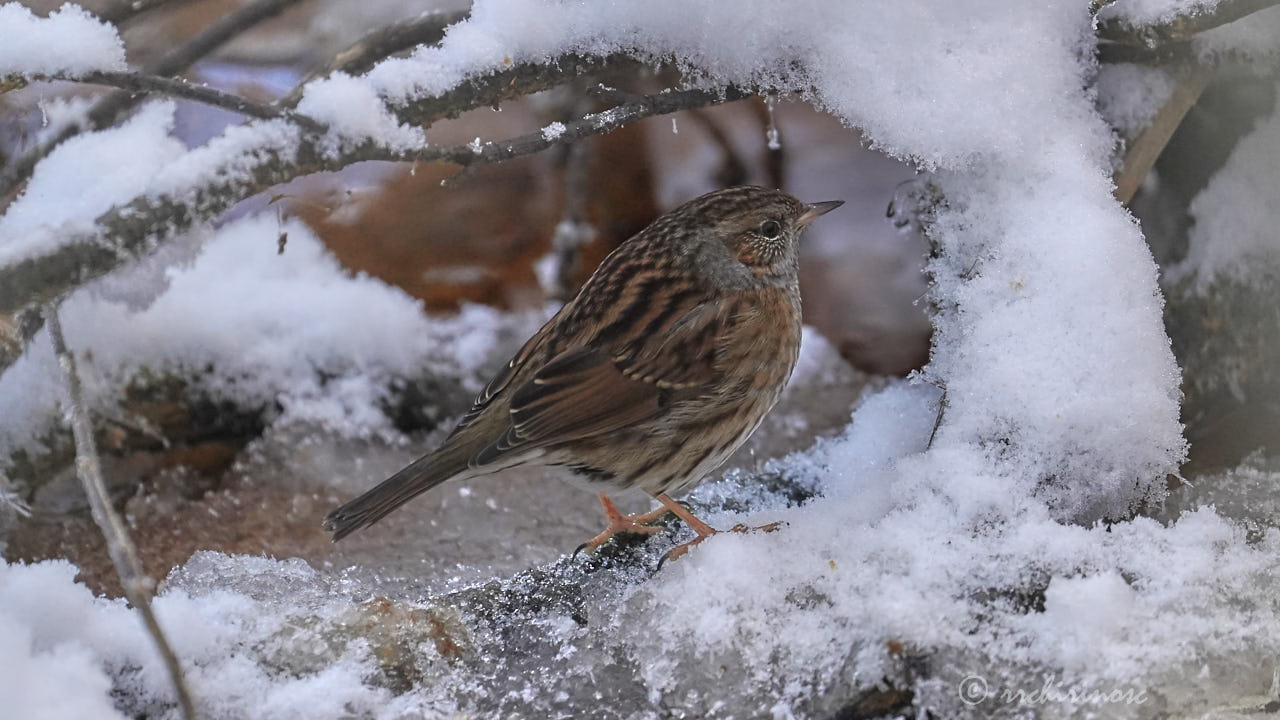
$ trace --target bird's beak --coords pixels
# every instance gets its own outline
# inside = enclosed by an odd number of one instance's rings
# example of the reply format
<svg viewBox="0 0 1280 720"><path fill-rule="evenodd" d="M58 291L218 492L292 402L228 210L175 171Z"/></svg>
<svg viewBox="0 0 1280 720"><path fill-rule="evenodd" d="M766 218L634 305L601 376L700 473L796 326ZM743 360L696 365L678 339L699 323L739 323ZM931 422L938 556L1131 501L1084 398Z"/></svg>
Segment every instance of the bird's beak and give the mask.
<svg viewBox="0 0 1280 720"><path fill-rule="evenodd" d="M813 203L806 206L806 211L797 219L796 224L800 229L805 227L819 217L843 205L844 201L836 200Z"/></svg>

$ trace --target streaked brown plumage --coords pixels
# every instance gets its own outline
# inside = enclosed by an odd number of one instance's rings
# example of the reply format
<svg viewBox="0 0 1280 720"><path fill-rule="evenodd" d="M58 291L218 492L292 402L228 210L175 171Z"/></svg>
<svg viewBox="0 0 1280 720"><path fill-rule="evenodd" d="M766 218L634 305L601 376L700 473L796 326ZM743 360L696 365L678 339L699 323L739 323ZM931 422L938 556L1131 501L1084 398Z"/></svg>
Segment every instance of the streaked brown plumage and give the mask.
<svg viewBox="0 0 1280 720"><path fill-rule="evenodd" d="M714 531L667 497L699 482L747 439L779 397L798 359L801 331L796 242L807 223L842 203L805 204L784 192L754 187L734 187L700 196L661 217L609 255L575 297L536 333L492 380L442 446L327 516L323 522L336 540L377 521L407 501L446 480L474 477L521 464L567 467L576 481L601 493L610 528L589 543L593 549L617 531L645 532L648 516L632 518L618 514L603 492L640 487L692 526L701 539Z"/></svg>

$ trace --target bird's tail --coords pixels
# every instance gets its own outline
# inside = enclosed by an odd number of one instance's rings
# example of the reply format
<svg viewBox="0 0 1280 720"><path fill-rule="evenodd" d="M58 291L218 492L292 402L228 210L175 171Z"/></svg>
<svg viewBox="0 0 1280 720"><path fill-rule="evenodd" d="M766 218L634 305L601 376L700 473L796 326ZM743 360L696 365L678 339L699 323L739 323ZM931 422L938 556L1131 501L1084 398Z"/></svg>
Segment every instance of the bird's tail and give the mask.
<svg viewBox="0 0 1280 720"><path fill-rule="evenodd" d="M447 445L417 460L370 490L326 515L323 521L324 528L333 533L332 541L336 542L355 531L372 525L411 499L468 470L467 459L469 454L464 447Z"/></svg>

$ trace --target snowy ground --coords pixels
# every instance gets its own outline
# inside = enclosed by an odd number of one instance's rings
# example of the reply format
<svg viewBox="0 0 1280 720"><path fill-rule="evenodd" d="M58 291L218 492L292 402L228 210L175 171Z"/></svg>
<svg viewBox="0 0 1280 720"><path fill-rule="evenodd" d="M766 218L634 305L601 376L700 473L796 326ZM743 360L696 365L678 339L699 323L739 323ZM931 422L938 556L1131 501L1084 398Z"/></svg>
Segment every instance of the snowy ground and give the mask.
<svg viewBox="0 0 1280 720"><path fill-rule="evenodd" d="M174 571L155 602L207 717L569 717L589 709L596 717L823 717L908 706L940 716L1155 717L1244 712L1273 700L1280 620L1280 535L1272 501L1280 475L1264 454L1168 495L1187 450L1179 421L1180 377L1162 322L1158 271L1135 220L1111 197L1113 128L1140 123L1167 88L1167 79L1136 71L1098 83L1112 126L1095 110L1092 23L1084 3L915 2L887 3L657 2L607 5L483 0L441 46L383 63L366 77L328 80L309 91L303 109L333 125L333 148L370 136L397 148L423 141L417 128L400 127L378 102L441 92L475 73L568 50L675 56L713 81L772 84L806 92L809 100L861 129L877 147L929 169L946 199L933 220L935 355L921 376L867 393L840 436L698 492L712 524L787 522L779 533L714 537L681 561L652 572L662 544L596 561L560 560L506 579L444 591L431 582L380 601L368 576L291 561L201 553ZM387 378L412 373L421 361L473 388L507 318L479 309L443 325L373 279L348 277L295 227L296 245L277 263L274 217L249 219L166 250L197 259L188 266L134 270L150 281L117 279L67 302L67 325L75 346L97 357L97 406L110 405L110 384L141 364L214 363L213 384L282 399L281 422L312 422L341 437L377 437L388 430L373 409ZM19 717L176 717L166 679L132 613L122 602L93 598L66 562L0 567L0 691ZM263 146L287 153L294 136L277 122L251 124L195 152L168 143L170 108L156 103L123 128L83 138L81 153L145 147L116 185L89 196L54 156L0 223L0 263L46 250L116 201L197 182L214 154ZM1272 119L1246 140L1199 202L1186 274L1268 275L1275 199L1241 206L1236 188L1273 187ZM51 361L37 349L0 378L0 442L31 443L30 424L58 411ZM1258 38L1276 23L1274 7L1244 32L1217 31L1202 51L1272 52ZM344 303L378 307L385 325L342 313ZM1162 17L1169 5L1143 1L1134 17ZM337 373L337 381L314 385L315 368ZM1119 102L1135 83L1144 102Z"/></svg>

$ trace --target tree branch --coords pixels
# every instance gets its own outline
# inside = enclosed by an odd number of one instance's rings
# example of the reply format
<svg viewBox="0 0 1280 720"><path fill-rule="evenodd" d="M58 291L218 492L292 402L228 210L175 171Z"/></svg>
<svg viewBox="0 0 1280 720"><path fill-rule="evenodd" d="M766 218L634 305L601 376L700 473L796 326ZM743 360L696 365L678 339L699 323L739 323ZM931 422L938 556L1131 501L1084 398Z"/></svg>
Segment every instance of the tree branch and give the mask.
<svg viewBox="0 0 1280 720"><path fill-rule="evenodd" d="M304 87L311 80L337 72L343 72L354 75L366 72L379 61L400 52L422 45L432 45L441 42L448 27L468 18L470 10L453 12L431 12L372 31L335 55L331 60L311 70L288 95L280 100L280 104L286 107L294 107L301 99Z"/></svg>
<svg viewBox="0 0 1280 720"><path fill-rule="evenodd" d="M134 93L154 93L200 103L257 119L286 119L311 132L323 132L327 129L324 124L304 115L272 105L261 104L244 97L188 82L182 79L131 72L95 71L75 76L53 75L42 75L28 76L26 80L43 82L64 81L108 86ZM19 81L25 79L18 76L0 79L0 86L10 81Z"/></svg>
<svg viewBox="0 0 1280 720"><path fill-rule="evenodd" d="M1233 22L1254 13L1280 4L1280 0L1221 0L1210 12L1180 15L1169 21L1155 25L1136 26L1123 18L1114 18L1104 21L1098 27L1097 36L1100 41L1151 49L1166 44L1190 41L1196 34Z"/></svg>
<svg viewBox="0 0 1280 720"><path fill-rule="evenodd" d="M170 5L177 5L188 4L194 0L116 0L116 2L96 13L97 17L105 22L115 25L120 25L128 23L149 12Z"/></svg>
<svg viewBox="0 0 1280 720"><path fill-rule="evenodd" d="M211 53L236 36L264 21L274 17L303 0L256 0L226 15L197 34L181 46L172 50L144 69L144 74L158 76L170 76L182 73L198 60ZM84 127L69 126L49 140L27 152L0 176L0 198L7 196L30 177L36 165L62 142L86 130L96 130L114 124L122 114L136 105L141 97L128 93L114 93L99 100L88 110Z"/></svg>
<svg viewBox="0 0 1280 720"><path fill-rule="evenodd" d="M1127 206L1187 113L1196 102L1214 75L1213 68L1193 62L1178 78L1173 92L1144 129L1127 149L1121 169L1114 175L1115 197Z"/></svg>
<svg viewBox="0 0 1280 720"><path fill-rule="evenodd" d="M200 222L216 216L242 199L305 174L336 170L357 162L373 160L394 161L450 162L468 167L502 161L607 132L643 118L750 97L752 92L733 87L719 89L695 89L664 92L567 123L559 136L540 131L479 147L479 153L470 145L449 147L428 146L410 153L398 153L367 143L332 157L322 153L315 140L301 137L295 154L270 146L226 160L236 171L214 168L206 175L213 180L180 196L140 197L97 218L97 233L81 236L47 254L0 268L0 313L15 313L34 304L44 304L114 269L147 250ZM0 372L7 367L0 355Z"/></svg>
<svg viewBox="0 0 1280 720"><path fill-rule="evenodd" d="M486 106L495 106L504 101L552 88L579 77L596 74L609 70L634 69L641 64L633 58L620 54L598 57L569 53L546 63L520 63L501 71L465 82L450 91L439 96L420 98L395 106L392 110L402 122L413 124L429 124L437 120L457 117L464 112Z"/></svg>
<svg viewBox="0 0 1280 720"><path fill-rule="evenodd" d="M56 306L50 305L45 310L51 341L67 386L72 427L76 448L76 469L89 501L93 518L102 532L112 559L128 600L140 614L169 672L180 707L188 720L196 720L196 712L180 664L151 609L152 580L145 575L136 550L122 520L113 507L102 477L100 461L94 441L92 424L85 406L83 392L74 357L67 349Z"/></svg>

